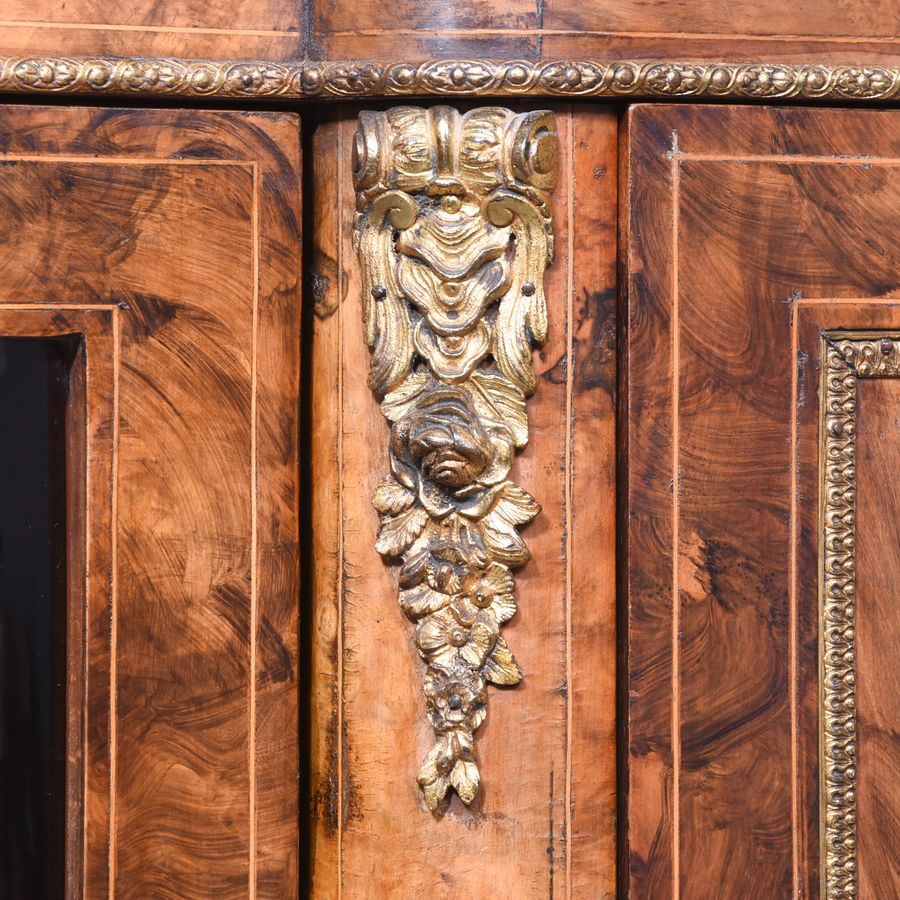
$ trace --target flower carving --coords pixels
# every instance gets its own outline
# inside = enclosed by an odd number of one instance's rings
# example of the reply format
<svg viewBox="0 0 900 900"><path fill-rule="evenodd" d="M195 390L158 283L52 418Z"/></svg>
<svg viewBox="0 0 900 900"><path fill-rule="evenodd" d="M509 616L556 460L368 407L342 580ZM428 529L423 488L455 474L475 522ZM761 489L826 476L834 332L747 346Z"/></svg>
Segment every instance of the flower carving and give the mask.
<svg viewBox="0 0 900 900"><path fill-rule="evenodd" d="M776 96L790 90L795 80L792 72L786 68L762 65L743 68L737 80L743 92L753 96Z"/></svg>
<svg viewBox="0 0 900 900"><path fill-rule="evenodd" d="M480 668L497 641L499 631L496 619L487 612L476 608L464 601L453 601L448 607L422 620L416 629L416 643L420 652L429 664L437 668L449 670L463 666Z"/></svg>
<svg viewBox="0 0 900 900"><path fill-rule="evenodd" d="M450 672L429 670L425 680L426 708L429 719L436 731L445 732L461 729L471 733L481 725L486 716L487 691L484 679L472 668L464 666Z"/></svg>
<svg viewBox="0 0 900 900"><path fill-rule="evenodd" d="M460 115L451 109L400 107L382 113L361 113L353 160L358 212L356 244L362 262L367 340L373 352L369 383L383 397L382 411L390 423L390 472L377 486L372 503L382 516L375 547L385 558L400 561L399 602L404 614L415 623L414 642L425 665L425 711L436 738L417 775L428 808L436 810L452 787L466 804L474 800L480 784L473 737L487 715L487 684L516 685L524 675L500 630L517 613L512 569L530 558L518 529L540 512L535 499L509 478L516 449L525 446L528 436L526 397L536 387L531 362L532 344L542 341L548 327L542 280L552 249L548 196L555 179L558 151L553 116L545 111L518 115L493 106ZM459 75L470 81L474 69Z"/></svg>
<svg viewBox="0 0 900 900"><path fill-rule="evenodd" d="M867 98L880 96L888 92L894 83L890 73L885 69L860 68L860 69L846 69L837 80L836 87L839 92L850 97L863 97Z"/></svg>
<svg viewBox="0 0 900 900"><path fill-rule="evenodd" d="M53 91L63 90L74 85L78 78L78 66L73 61L62 59L29 59L16 64L13 70L14 75L21 83L33 89Z"/></svg>
<svg viewBox="0 0 900 900"><path fill-rule="evenodd" d="M496 77L492 66L476 61L445 62L439 61L423 67L422 74L423 80L438 90L451 92L456 91L462 92L473 89L485 89Z"/></svg>
<svg viewBox="0 0 900 900"><path fill-rule="evenodd" d="M427 805L432 809L437 808L451 784L467 804L475 798L479 784L479 775L475 758L473 734L486 718L487 695L485 682L478 672L470 668L462 667L448 674L438 670L429 670L424 681L427 715L436 735L436 742L425 758L416 778L424 792Z"/></svg>
<svg viewBox="0 0 900 900"><path fill-rule="evenodd" d="M676 95L689 94L696 91L702 79L702 70L697 67L682 65L666 64L668 65L654 65L647 72L645 76L645 84L655 93Z"/></svg>
<svg viewBox="0 0 900 900"><path fill-rule="evenodd" d="M513 594L513 579L508 567L492 562L483 569L470 572L463 580L460 593L464 599L478 609L490 610L499 625L509 620L516 613L516 606Z"/></svg>
<svg viewBox="0 0 900 900"><path fill-rule="evenodd" d="M288 70L283 67L274 65L234 64L227 70L225 77L225 82L230 92L243 95L265 95L281 93L285 90L289 82Z"/></svg>
<svg viewBox="0 0 900 900"><path fill-rule="evenodd" d="M392 467L399 482L416 490L423 506L433 518L440 519L455 511L477 518L490 498L491 488L508 475L513 451L508 434L491 433L479 417L468 394L461 389L437 387L424 395L413 410L393 426L391 438Z"/></svg>

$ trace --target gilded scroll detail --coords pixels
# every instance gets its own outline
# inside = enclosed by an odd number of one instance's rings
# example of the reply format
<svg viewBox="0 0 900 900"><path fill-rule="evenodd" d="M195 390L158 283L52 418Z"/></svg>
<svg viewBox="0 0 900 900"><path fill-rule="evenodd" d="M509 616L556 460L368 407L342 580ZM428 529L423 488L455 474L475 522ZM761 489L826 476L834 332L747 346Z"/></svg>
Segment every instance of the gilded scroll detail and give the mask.
<svg viewBox="0 0 900 900"><path fill-rule="evenodd" d="M381 113L361 112L354 147L353 169L357 200L355 241L363 273L365 337L372 353L369 381L391 426L389 442L390 472L378 485L372 502L382 517L375 548L389 561L399 561L399 606L415 624L414 643L425 664L425 710L436 740L417 774L428 807L435 811L452 787L467 805L475 798L480 784L473 737L487 715L487 685L516 685L524 676L500 629L516 612L512 570L530 558L518 529L540 512L536 499L509 478L514 455L528 440L526 399L535 389L531 347L544 341L548 324L542 277L554 249L548 198L557 174L558 142L552 113L541 111L518 114L492 106L461 114L449 107L398 107Z"/></svg>
<svg viewBox="0 0 900 900"><path fill-rule="evenodd" d="M857 897L857 855L856 810L857 759L855 637L856 431L857 385L859 378L900 377L900 338L893 334L864 336L826 335L824 343L823 438L823 510L822 687L821 692L823 853L825 900L846 900Z"/></svg>
<svg viewBox="0 0 900 900"><path fill-rule="evenodd" d="M644 97L716 97L790 100L827 99L853 102L884 101L900 96L900 67L836 65L788 65L777 61L753 63L663 60L651 61L570 59L537 61L519 60L436 59L424 61L298 60L281 64L264 61L222 61L154 57L128 58L0 57L0 91L49 93L116 94L150 93L200 97L275 98L360 98L368 96L439 95L469 96Z"/></svg>

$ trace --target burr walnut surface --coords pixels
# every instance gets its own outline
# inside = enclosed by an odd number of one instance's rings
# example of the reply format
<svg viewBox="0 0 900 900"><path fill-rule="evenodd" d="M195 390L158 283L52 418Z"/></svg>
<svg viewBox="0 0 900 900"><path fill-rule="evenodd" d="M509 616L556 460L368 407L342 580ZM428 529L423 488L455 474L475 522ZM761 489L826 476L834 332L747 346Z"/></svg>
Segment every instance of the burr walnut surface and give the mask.
<svg viewBox="0 0 900 900"><path fill-rule="evenodd" d="M70 695L70 752L84 776L69 779L69 889L71 897L291 897L297 894L297 466L299 215L299 124L295 114L18 107L0 109L0 239L5 247L0 315L5 335L83 333L86 364L79 378L87 412L70 427L85 430L84 447L73 437L72 448L86 459L83 497L73 485L70 503L84 512L69 538L73 559L86 552L82 574L75 567L70 652L77 652L80 615L85 641Z"/></svg>
<svg viewBox="0 0 900 900"><path fill-rule="evenodd" d="M639 106L627 121L627 433L627 554L625 592L629 621L628 712L628 883L635 896L701 896L713 885L753 885L754 896L854 897L851 871L863 873L871 896L889 896L893 885L888 847L896 843L897 789L882 758L897 740L883 725L891 709L889 670L876 676L893 623L873 638L880 574L862 574L852 603L856 559L844 480L855 469L868 519L857 518L860 565L877 553L890 560L884 521L873 522L873 487L897 457L876 435L893 433L895 414L872 403L894 387L860 382L859 429L873 429L856 464L826 442L820 464L820 436L851 408L820 390L833 365L825 356L832 332L897 329L900 288L894 242L900 198L900 124L893 111ZM846 646L852 606L862 607L857 694ZM846 712L856 704L867 727L857 761ZM852 793L867 805L857 810L858 848L852 843ZM894 503L888 491L880 508L885 516Z"/></svg>
<svg viewBox="0 0 900 900"><path fill-rule="evenodd" d="M370 500L389 465L390 428L366 384L370 361L362 327L363 275L352 246L354 229L352 157L357 110L337 111L316 126L312 139L311 217L315 225L311 264L311 386L312 582L312 896L349 898L427 896L614 897L615 800L614 397L615 116L610 111L552 107L560 142L559 184L550 201L556 255L544 278L548 322L546 343L533 357L536 390L527 403L530 439L513 463L510 476L537 498L543 510L521 533L532 559L516 573L517 614L502 629L525 678L512 690L493 688L486 719L476 734L481 786L467 807L453 791L432 813L414 777L436 738L424 713L423 664L413 642L413 627L398 610L398 567L384 566L375 548L380 519Z"/></svg>

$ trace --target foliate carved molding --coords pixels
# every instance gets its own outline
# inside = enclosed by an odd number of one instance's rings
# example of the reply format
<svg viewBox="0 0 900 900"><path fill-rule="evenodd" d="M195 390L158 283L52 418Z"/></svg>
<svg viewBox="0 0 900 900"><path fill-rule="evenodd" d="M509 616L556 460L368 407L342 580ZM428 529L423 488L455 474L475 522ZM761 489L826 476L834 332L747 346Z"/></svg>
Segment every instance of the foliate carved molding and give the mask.
<svg viewBox="0 0 900 900"><path fill-rule="evenodd" d="M743 64L717 62L556 60L546 61L433 60L424 62L319 61L307 60L278 64L265 61L218 61L166 58L91 58L25 57L0 59L0 91L50 93L169 94L178 96L300 99L432 95L480 96L615 97L713 97L851 101L884 101L900 96L900 67L780 64L776 62Z"/></svg>
<svg viewBox="0 0 900 900"><path fill-rule="evenodd" d="M856 435L857 385L860 378L900 377L900 338L896 334L868 334L864 336L826 335L824 340L823 441L823 507L822 710L822 781L823 851L825 900L849 900L857 897L857 841L856 818L857 762L855 631L856 577Z"/></svg>
<svg viewBox="0 0 900 900"><path fill-rule="evenodd" d="M436 810L451 786L468 805L480 787L474 739L487 714L487 685L516 685L524 676L500 629L516 612L512 569L528 561L529 553L517 529L540 512L536 500L508 477L515 452L528 441L526 399L535 389L531 347L544 341L548 322L542 275L554 251L549 202L558 167L558 142L553 114L543 111L518 114L494 106L461 113L447 107L397 107L384 112L361 112L353 153L354 184L357 194L355 241L362 269L365 333L372 355L369 382L391 427L389 443L390 472L378 485L372 502L382 517L375 548L388 560L400 562L399 601L404 614L415 623L414 643L425 664L425 709L436 739L417 776L429 809Z"/></svg>

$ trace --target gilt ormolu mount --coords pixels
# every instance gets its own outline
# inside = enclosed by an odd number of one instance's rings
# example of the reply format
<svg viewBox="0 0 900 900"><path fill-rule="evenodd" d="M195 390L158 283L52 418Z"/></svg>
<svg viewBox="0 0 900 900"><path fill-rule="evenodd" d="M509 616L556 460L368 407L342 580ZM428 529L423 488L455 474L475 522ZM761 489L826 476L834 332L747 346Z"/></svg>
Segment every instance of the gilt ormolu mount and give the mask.
<svg viewBox="0 0 900 900"><path fill-rule="evenodd" d="M531 349L546 338L547 314L542 277L554 250L548 197L558 174L558 143L553 115L545 110L518 114L493 106L461 114L449 107L399 107L383 112L361 112L352 161L357 199L356 243L363 275L365 333L372 355L369 383L390 423L390 472L379 485L372 501L382 517L375 547L386 559L400 561L400 606L415 625L415 644L426 665L424 684L427 714L436 738L417 775L429 808L437 809L451 785L466 804L475 798L479 784L473 736L486 717L487 684L516 685L524 675L499 630L516 612L512 571L530 557L516 527L529 522L541 509L532 496L508 478L514 455L528 440L526 399L535 389Z"/></svg>

